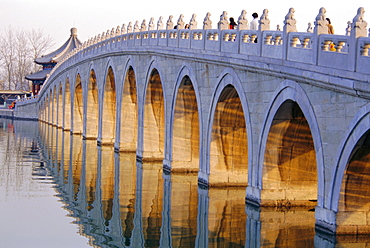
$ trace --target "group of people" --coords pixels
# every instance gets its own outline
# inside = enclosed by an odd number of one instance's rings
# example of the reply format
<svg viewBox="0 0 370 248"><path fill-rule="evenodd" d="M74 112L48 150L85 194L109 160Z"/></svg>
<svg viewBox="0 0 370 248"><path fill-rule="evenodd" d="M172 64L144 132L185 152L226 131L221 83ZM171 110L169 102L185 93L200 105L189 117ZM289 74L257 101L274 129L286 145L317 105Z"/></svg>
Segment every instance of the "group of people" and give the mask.
<svg viewBox="0 0 370 248"><path fill-rule="evenodd" d="M258 30L258 15L255 11L252 15L253 19L250 23L250 30ZM238 24L235 21L233 17L230 17L229 20L229 29L237 29ZM328 30L328 34L334 34L334 29L330 19L328 18L326 18ZM189 23L188 25L187 23L184 28L187 29L191 28L190 27ZM174 29L177 29L177 26L175 26Z"/></svg>
<svg viewBox="0 0 370 248"><path fill-rule="evenodd" d="M258 15L257 13L253 13L252 15L253 19L250 24L250 29L253 30L257 30L258 28L258 22L257 17L258 19ZM232 29L236 29L238 24L235 21L233 17L230 17L229 22L230 20L229 28Z"/></svg>
<svg viewBox="0 0 370 248"><path fill-rule="evenodd" d="M250 30L258 30L258 15L255 11L252 15L253 19L250 23ZM328 18L326 18L327 23L328 21L327 27L328 25L328 34L334 34L334 29L332 23L331 25L331 20ZM235 21L233 17L230 17L229 19L230 23L229 25L229 29L236 29L238 24Z"/></svg>

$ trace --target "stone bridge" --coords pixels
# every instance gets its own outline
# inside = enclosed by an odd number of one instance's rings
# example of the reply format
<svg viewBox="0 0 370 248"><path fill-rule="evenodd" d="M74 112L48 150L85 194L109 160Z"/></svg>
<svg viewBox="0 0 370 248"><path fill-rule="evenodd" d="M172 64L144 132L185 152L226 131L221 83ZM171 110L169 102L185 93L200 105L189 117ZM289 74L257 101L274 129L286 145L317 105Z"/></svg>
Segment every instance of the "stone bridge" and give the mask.
<svg viewBox="0 0 370 248"><path fill-rule="evenodd" d="M321 8L311 32L297 32L292 8L285 19L283 31L271 31L267 12L260 18L258 30L250 30L243 10L237 29L228 29L226 12L221 17L217 29L212 29L206 16L202 29L198 29L194 15L189 29L184 29L181 15L174 30L171 16L164 30L161 17L155 29L152 18L147 27L145 19L139 29L138 24L119 27L88 40L54 68L37 97L17 102L16 117L29 117L35 112L34 117L85 139L96 139L99 146L113 146L116 152L136 152L138 162L162 161L165 173L198 173L198 184L203 187L246 187L246 203L261 206L315 206L316 228L331 233L370 234L370 185L368 179L370 175L370 86L370 39L367 32L367 24L363 18L364 9L360 8L348 29L348 35L328 35L324 12Z"/></svg>

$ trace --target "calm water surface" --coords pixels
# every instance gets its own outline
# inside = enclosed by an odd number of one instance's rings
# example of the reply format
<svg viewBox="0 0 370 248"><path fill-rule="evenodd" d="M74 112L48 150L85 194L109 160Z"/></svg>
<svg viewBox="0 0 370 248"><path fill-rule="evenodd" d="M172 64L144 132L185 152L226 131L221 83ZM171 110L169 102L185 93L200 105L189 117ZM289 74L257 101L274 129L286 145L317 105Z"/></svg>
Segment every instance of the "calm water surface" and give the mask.
<svg viewBox="0 0 370 248"><path fill-rule="evenodd" d="M316 235L314 228L314 212L307 209L257 209L245 205L245 189L232 188L202 189L198 187L196 174L163 174L161 163L138 163L134 153L115 153L112 147L97 147L96 141L82 140L80 136L73 135L51 126L34 122L0 119L0 238L0 247L324 247L336 247L333 243Z"/></svg>
<svg viewBox="0 0 370 248"><path fill-rule="evenodd" d="M38 128L36 122L21 122L15 123L9 120L4 119L0 119L0 230L0 247L73 247L91 247L87 238L79 234L80 230L79 225L73 224L76 220L66 208L66 204L61 199L60 194L56 189L57 186L49 172L38 148L37 132Z"/></svg>

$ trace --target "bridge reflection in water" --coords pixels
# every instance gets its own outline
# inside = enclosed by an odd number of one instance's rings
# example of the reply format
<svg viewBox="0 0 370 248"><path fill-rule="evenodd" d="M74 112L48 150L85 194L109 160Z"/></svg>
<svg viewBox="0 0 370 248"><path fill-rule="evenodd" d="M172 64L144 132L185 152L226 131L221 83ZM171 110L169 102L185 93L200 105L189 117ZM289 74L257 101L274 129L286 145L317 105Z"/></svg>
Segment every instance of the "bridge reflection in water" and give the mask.
<svg viewBox="0 0 370 248"><path fill-rule="evenodd" d="M84 140L78 135L72 135L53 126L40 123L41 148L48 169L53 176L62 200L80 227L80 234L89 238L92 244L103 247L313 247L315 238L314 223L314 212L303 208L290 209L286 207L257 209L245 204L245 187L218 187L203 189L198 187L197 173L177 173L167 174L163 173L163 165L159 162L137 162L135 152L117 153L112 146L98 146L94 140Z"/></svg>

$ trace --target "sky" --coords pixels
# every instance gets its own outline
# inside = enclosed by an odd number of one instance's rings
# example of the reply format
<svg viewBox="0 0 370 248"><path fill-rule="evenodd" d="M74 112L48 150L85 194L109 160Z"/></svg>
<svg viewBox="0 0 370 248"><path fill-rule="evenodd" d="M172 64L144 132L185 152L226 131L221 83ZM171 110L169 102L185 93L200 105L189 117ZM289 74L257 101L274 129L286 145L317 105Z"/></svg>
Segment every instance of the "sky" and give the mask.
<svg viewBox="0 0 370 248"><path fill-rule="evenodd" d="M9 28L21 29L25 31L40 30L47 36L51 37L55 44L51 49L57 49L70 37L70 29L73 27L77 28L78 38L83 42L103 32L130 22L134 23L138 20L140 25L144 18L148 24L149 19L154 16L155 24L162 15L164 24L171 14L175 23L182 13L184 16L184 21L189 22L193 13L197 15L198 28L202 28L204 16L210 11L213 28L217 28L217 23L223 11L228 11L228 17L233 17L237 20L242 10L246 10L248 21L252 20L251 13L256 12L261 16L263 9L268 9L271 29L275 31L278 23L282 29L285 16L292 6L295 10L295 18L297 22L298 32L305 32L309 22L313 23L321 7L326 7L326 16L330 18L334 27L335 34L344 35L348 20L352 21L359 7L365 7L365 20L369 23L368 28L370 27L370 0L336 1L332 0L326 1L315 0L307 1L280 1L274 0L256 1L245 1L235 0L231 2L225 1L191 0L181 2L165 0L146 0L138 1L106 0L100 1L88 0L0 0L0 35L4 34L5 29Z"/></svg>

